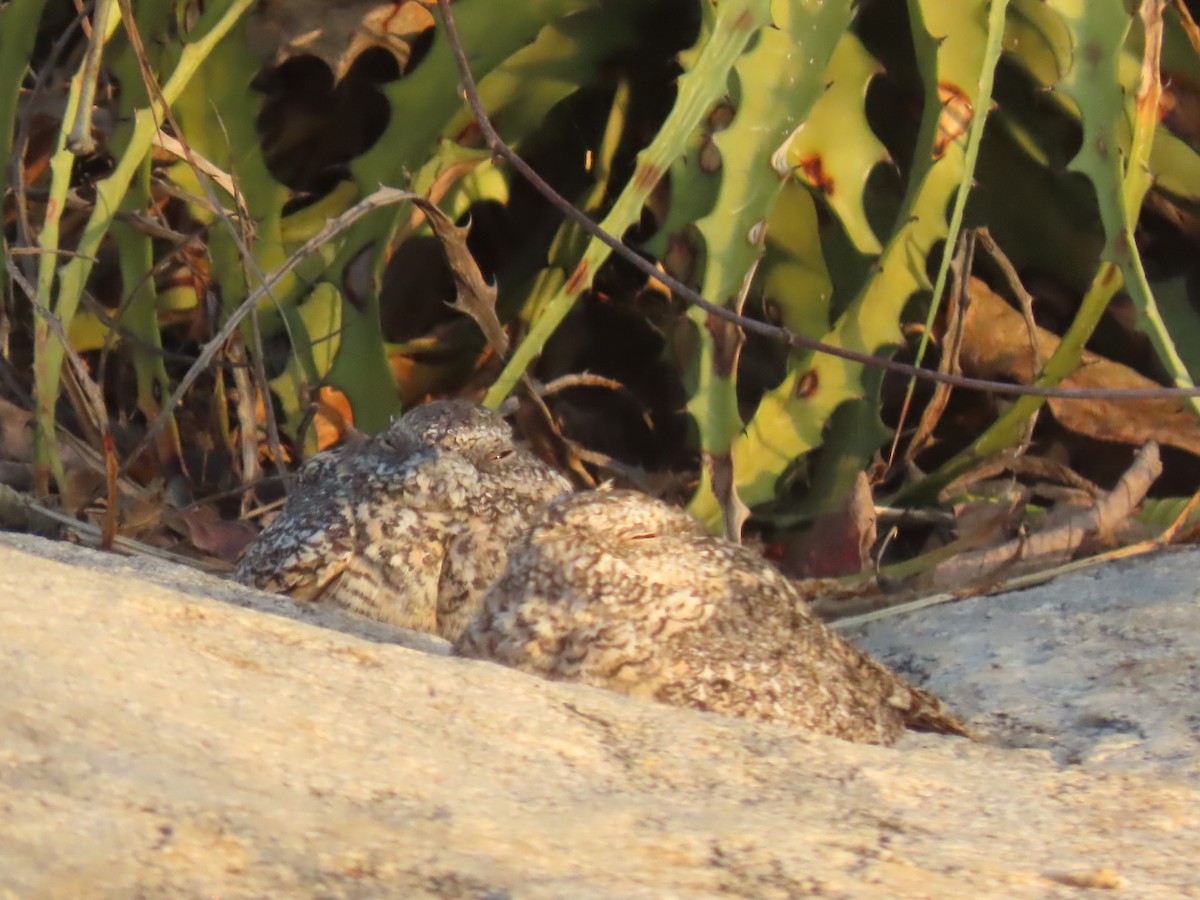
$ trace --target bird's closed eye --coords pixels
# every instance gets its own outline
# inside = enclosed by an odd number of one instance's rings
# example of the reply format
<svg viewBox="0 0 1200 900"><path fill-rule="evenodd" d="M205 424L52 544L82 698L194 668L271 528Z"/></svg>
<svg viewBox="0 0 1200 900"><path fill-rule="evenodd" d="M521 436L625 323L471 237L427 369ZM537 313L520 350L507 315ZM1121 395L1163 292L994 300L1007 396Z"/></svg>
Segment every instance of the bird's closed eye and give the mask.
<svg viewBox="0 0 1200 900"><path fill-rule="evenodd" d="M653 531L646 531L627 535L626 540L643 540L656 538L659 536L657 532Z"/></svg>
<svg viewBox="0 0 1200 900"><path fill-rule="evenodd" d="M507 458L513 454L513 449L505 449L503 450L499 450L492 454L491 459L494 461L498 461Z"/></svg>

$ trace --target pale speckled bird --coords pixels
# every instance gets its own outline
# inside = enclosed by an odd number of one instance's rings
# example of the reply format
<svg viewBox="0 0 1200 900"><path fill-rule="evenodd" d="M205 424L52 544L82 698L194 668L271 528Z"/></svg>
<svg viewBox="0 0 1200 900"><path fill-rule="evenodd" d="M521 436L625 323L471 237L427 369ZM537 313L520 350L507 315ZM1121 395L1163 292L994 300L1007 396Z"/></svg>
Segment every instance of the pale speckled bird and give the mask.
<svg viewBox="0 0 1200 900"><path fill-rule="evenodd" d="M522 542L511 549L507 570L484 597L482 610L455 644L459 655L491 660L554 679L579 681L679 706L792 725L856 741L890 744L907 727L964 734L964 727L933 698L854 647L813 616L789 582L758 554L710 535L684 511L630 490L601 491L566 496L550 504Z"/></svg>
<svg viewBox="0 0 1200 900"><path fill-rule="evenodd" d="M483 593L503 570L508 551L546 502L572 489L566 479L526 449L515 444L510 427L498 414L464 401L436 401L413 409L376 437L316 455L299 470L296 487L279 516L251 543L239 564L236 577L244 583L301 600L329 600L376 619L455 639L476 611Z"/></svg>

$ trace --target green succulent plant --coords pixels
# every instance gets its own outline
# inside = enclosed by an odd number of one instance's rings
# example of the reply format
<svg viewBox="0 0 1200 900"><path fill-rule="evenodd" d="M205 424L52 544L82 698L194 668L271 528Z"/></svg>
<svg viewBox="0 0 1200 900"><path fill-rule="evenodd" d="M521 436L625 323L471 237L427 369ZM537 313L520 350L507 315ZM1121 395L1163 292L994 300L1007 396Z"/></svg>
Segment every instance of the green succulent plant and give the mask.
<svg viewBox="0 0 1200 900"><path fill-rule="evenodd" d="M649 134L631 132L629 72L651 62L668 72L674 51L659 51L643 26L649 8L636 0L528 0L517 5L458 0L454 14L489 116L517 152L558 137L556 112L587 100L594 160L573 175L571 200L615 236L639 233L637 249L717 303L837 347L886 357L905 344L905 323L931 324L947 278L948 252L964 227L987 224L1018 266L1036 266L1083 295L1078 314L1040 379L1049 385L1068 375L1116 291L1126 290L1163 371L1178 386L1192 383L1200 322L1187 304L1184 274L1152 279L1141 258L1136 231L1143 199L1152 187L1185 206L1200 200L1200 159L1193 145L1160 122L1156 96L1143 95L1145 44L1166 4L1115 0L908 0L906 5L830 0L698 0L664 5L674 37L689 34L669 103ZM227 315L325 223L382 185L431 194L456 217L483 203L511 204L519 177L487 152L461 99L454 57L441 32L411 69L380 87L391 114L372 147L348 162L340 184L303 204L274 173L258 136L263 98L251 88L265 61L246 51L251 0L212 0L201 10L142 1L131 5L154 76L191 150L236 179L238 197L181 161L164 171L202 231L209 276ZM693 308L675 324L666 358L686 387L700 474L689 509L712 528L736 535L748 510L768 507L802 471L808 488L794 509L811 516L836 500L892 434L881 420L882 375L820 352L779 351L774 378L747 380L742 336L734 326ZM114 165L95 185L90 212L77 239L66 239L60 221L75 167L67 139L88 74L82 63L71 86L40 221L35 221L38 299L83 346L117 340L82 302L100 250L114 248L123 292L120 307L142 413L151 418L174 385L162 358L161 318L190 302L147 278L163 248L129 221L153 201L151 150L163 120L114 5L108 22L106 64L121 86L106 150ZM395 360L425 343L390 343L381 324L380 295L387 266L403 241L423 234L407 206L373 212L338 234L277 284L258 309L261 334L289 348L269 381L288 434L298 435L313 388L330 385L345 394L359 429L378 431L399 411L406 386ZM547 208L517 255L501 264L500 307L518 337L484 401L497 407L530 371L610 258L611 250ZM0 8L0 133L10 149L44 2L15 0ZM66 346L42 319L33 345L40 484L61 473L54 434ZM1021 398L961 453L903 487L903 499L926 499L979 458L1015 444L1038 399ZM1173 7L1163 19L1164 68L1200 80L1185 14ZM904 101L886 111L872 105L881 79ZM471 363L483 342L443 343Z"/></svg>

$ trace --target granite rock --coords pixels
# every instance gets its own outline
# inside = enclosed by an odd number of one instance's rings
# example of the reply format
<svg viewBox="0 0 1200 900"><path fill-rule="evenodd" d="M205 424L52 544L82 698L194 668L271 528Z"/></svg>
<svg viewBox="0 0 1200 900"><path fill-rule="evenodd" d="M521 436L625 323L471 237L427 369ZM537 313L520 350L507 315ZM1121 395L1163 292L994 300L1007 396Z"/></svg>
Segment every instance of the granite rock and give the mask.
<svg viewBox="0 0 1200 900"><path fill-rule="evenodd" d="M497 665L448 657L441 641L318 607L304 607L171 565L107 556L18 534L0 539L0 896L443 897L778 897L1081 896L1085 890L1120 886L1136 897L1198 896L1195 860L1200 840L1200 787L1167 744L1150 746L1117 768L1084 751L1075 765L1045 749L1015 749L941 736L913 735L892 748L853 744L777 726L656 705L581 685L550 683ZM1030 707L1006 711L1015 670L993 670L982 652L968 657L945 686L932 649L908 650L936 691L971 717L1021 716L1047 730L1079 718L1033 707L1067 702L1062 694L1028 688ZM1129 683L1101 683L1094 705L1158 703L1157 671L1146 665ZM1168 630L1157 645L1165 656L1179 649L1166 640L1182 619L1151 609L1137 635L1150 644L1155 620ZM1005 600L991 600L975 626L1008 637ZM1151 592L1130 585L1119 599L1133 605ZM1195 611L1195 593L1179 592L1171 602ZM1178 715L1195 716L1200 703L1193 692ZM944 620L949 607L907 618ZM1080 669L1079 704L1091 684Z"/></svg>

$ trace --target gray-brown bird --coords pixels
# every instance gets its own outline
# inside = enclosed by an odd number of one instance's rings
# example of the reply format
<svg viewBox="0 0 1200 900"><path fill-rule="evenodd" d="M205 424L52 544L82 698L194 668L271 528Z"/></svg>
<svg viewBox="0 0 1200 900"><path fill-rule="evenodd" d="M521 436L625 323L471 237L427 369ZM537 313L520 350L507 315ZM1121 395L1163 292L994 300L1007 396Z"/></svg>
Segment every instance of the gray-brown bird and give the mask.
<svg viewBox="0 0 1200 900"><path fill-rule="evenodd" d="M510 427L498 414L464 401L436 401L411 410L376 437L316 455L299 470L296 486L280 515L251 543L239 564L236 577L244 583L301 600L330 600L376 619L455 639L478 608L482 595L503 570L509 549L547 501L572 489L564 477L514 441Z"/></svg>
<svg viewBox="0 0 1200 900"><path fill-rule="evenodd" d="M757 553L711 536L686 512L630 490L577 493L552 502L519 545L512 549L506 571L484 597L482 609L455 644L459 655L488 659L554 679L578 681L681 706L792 725L856 741L890 743L907 727L963 734L965 728L932 697L849 644L810 613L790 583Z"/></svg>

